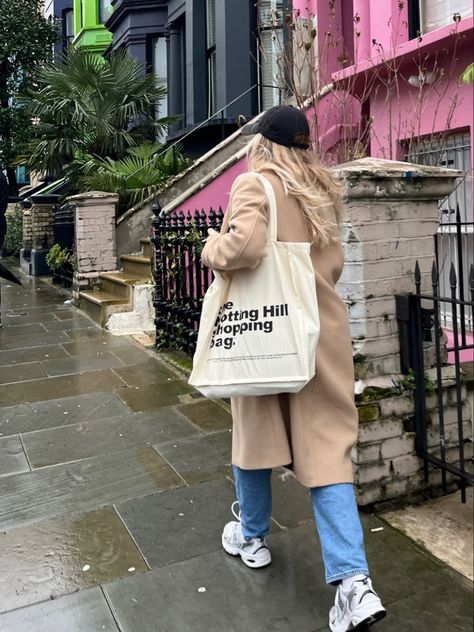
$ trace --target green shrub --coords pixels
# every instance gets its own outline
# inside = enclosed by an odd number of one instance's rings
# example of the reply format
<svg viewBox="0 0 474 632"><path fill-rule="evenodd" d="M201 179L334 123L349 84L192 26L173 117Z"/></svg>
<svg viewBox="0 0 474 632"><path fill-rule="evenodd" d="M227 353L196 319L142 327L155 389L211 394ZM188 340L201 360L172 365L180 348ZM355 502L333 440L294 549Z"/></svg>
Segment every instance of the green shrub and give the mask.
<svg viewBox="0 0 474 632"><path fill-rule="evenodd" d="M50 249L46 257L46 262L48 266L52 272L56 272L62 269L70 267L74 268L75 264L75 258L74 254L70 249L66 248L63 249L59 244L54 244Z"/></svg>
<svg viewBox="0 0 474 632"><path fill-rule="evenodd" d="M22 248L23 238L23 217L21 209L17 206L12 214L8 214L6 217L7 223L7 229L4 241L3 249L15 256L19 256L20 249Z"/></svg>

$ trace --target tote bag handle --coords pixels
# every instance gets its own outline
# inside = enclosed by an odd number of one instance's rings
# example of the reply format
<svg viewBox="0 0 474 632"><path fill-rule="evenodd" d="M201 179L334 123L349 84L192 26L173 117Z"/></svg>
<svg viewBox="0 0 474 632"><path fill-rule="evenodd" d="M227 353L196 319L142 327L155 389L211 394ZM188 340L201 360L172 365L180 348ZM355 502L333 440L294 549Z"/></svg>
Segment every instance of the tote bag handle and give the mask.
<svg viewBox="0 0 474 632"><path fill-rule="evenodd" d="M272 185L266 177L257 172L253 172L263 185L267 199L269 203L269 217L267 233L267 245L273 242L277 241L277 208L275 192Z"/></svg>

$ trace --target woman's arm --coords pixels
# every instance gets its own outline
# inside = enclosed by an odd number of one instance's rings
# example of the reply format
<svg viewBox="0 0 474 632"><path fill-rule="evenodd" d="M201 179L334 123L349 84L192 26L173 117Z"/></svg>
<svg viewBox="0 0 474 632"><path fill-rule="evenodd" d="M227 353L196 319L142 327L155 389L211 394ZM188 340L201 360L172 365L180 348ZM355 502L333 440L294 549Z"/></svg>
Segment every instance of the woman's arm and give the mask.
<svg viewBox="0 0 474 632"><path fill-rule="evenodd" d="M268 222L267 213L268 204L263 186L260 181L255 175L248 173L238 177L232 187L229 206L227 210L230 214L229 231L218 233L211 229L202 254L203 263L207 266L217 270L233 270L243 268L255 269L265 255L265 250L267 238L267 226Z"/></svg>

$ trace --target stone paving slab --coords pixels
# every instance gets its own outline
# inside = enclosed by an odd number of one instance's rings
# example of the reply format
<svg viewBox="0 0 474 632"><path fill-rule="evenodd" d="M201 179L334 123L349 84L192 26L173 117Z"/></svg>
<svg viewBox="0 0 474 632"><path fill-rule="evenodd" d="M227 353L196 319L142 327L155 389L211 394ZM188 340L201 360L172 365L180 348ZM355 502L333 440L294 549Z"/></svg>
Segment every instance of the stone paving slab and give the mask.
<svg viewBox="0 0 474 632"><path fill-rule="evenodd" d="M105 588L120 628L125 632L230 632L256 631L261 632L312 632L318 629L326 629L327 614L333 598L333 591L325 587L322 580L322 565L313 530L304 528L280 533L270 537L274 561L268 568L256 570L246 568L239 559L228 556L222 550L109 584ZM205 588L205 592L200 592L198 588Z"/></svg>
<svg viewBox="0 0 474 632"><path fill-rule="evenodd" d="M155 446L159 454L177 471L187 484L192 485L217 478L221 478L231 474L231 433L226 431L179 440Z"/></svg>
<svg viewBox="0 0 474 632"><path fill-rule="evenodd" d="M74 357L59 358L42 361L42 366L48 377L53 377L85 372L119 367L123 366L123 362L116 356L109 352L103 352L95 356L85 357L78 356Z"/></svg>
<svg viewBox="0 0 474 632"><path fill-rule="evenodd" d="M293 475L283 468L278 468L273 471L272 478L272 515L277 524L284 528L293 528L313 520L311 500L308 490L299 483Z"/></svg>
<svg viewBox="0 0 474 632"><path fill-rule="evenodd" d="M0 615L0 632L119 632L109 608L100 588L96 587L55 599L46 601L24 608Z"/></svg>
<svg viewBox="0 0 474 632"><path fill-rule="evenodd" d="M20 364L52 358L68 357L68 354L60 344L56 344L52 345L45 345L41 347L30 348L9 350L1 350L1 344L0 347L0 366Z"/></svg>
<svg viewBox="0 0 474 632"><path fill-rule="evenodd" d="M26 457L19 437L14 436L12 437L4 437L0 438L0 477L3 476L17 473L30 471L29 465Z"/></svg>
<svg viewBox="0 0 474 632"><path fill-rule="evenodd" d="M135 412L156 409L181 403L180 396L193 390L181 379L177 377L175 379L163 382L148 383L141 386L118 388L115 392L129 408Z"/></svg>
<svg viewBox="0 0 474 632"><path fill-rule="evenodd" d="M73 317L68 319L59 319L52 321L48 321L43 323L44 327L48 332L61 331L65 331L77 329L94 329L94 323L87 318L78 316Z"/></svg>
<svg viewBox="0 0 474 632"><path fill-rule="evenodd" d="M183 485L183 481L169 465L150 447L131 449L108 456L100 456L69 464L55 466L22 474L18 474L0 478L0 530L31 524L37 521L73 512L84 511Z"/></svg>
<svg viewBox="0 0 474 632"><path fill-rule="evenodd" d="M52 312L43 311L40 315L36 312L32 314L27 312L23 313L16 313L12 312L2 313L2 327L7 327L25 324L36 323L40 320L42 325L46 325L47 322L54 322L58 320L56 314Z"/></svg>
<svg viewBox="0 0 474 632"><path fill-rule="evenodd" d="M77 423L113 417L123 417L132 414L126 405L112 393L99 392L88 394L61 398L27 404L20 404L9 407L0 407L0 433L4 436L40 430L47 428L65 426Z"/></svg>
<svg viewBox="0 0 474 632"><path fill-rule="evenodd" d="M43 324L37 322L26 324L11 324L2 322L2 326L0 329L0 341L4 340L11 337L28 335L37 334L45 334L47 330Z"/></svg>
<svg viewBox="0 0 474 632"><path fill-rule="evenodd" d="M174 380L178 377L175 371L166 366L155 357L150 357L148 360L135 364L126 363L129 365L124 367L115 369L115 373L120 376L123 381L130 387L138 387L150 382L154 383L164 382Z"/></svg>
<svg viewBox="0 0 474 632"><path fill-rule="evenodd" d="M232 418L229 412L220 405L213 401L204 399L202 400L197 400L196 403L179 406L178 410L197 426L199 427L201 431L206 433L211 432L215 432L221 430L228 430L232 428Z"/></svg>
<svg viewBox="0 0 474 632"><path fill-rule="evenodd" d="M4 365L0 366L0 384L4 384L11 383L28 381L48 377L42 366L39 362L29 362L29 363L10 365Z"/></svg>
<svg viewBox="0 0 474 632"><path fill-rule="evenodd" d="M155 412L130 414L122 418L117 417L92 421L27 433L21 437L32 468L40 468L55 464L75 461L101 455L108 455L122 451L128 448L164 443L173 440L199 434L198 430L174 409L164 409L159 415Z"/></svg>
<svg viewBox="0 0 474 632"><path fill-rule="evenodd" d="M2 350L6 350L21 349L39 347L55 344L63 342L68 342L70 339L67 333L63 331L41 334L40 333L25 335L18 335L2 339L1 344Z"/></svg>
<svg viewBox="0 0 474 632"><path fill-rule="evenodd" d="M83 588L147 570L147 566L134 542L121 520L112 508L105 508L96 511L59 517L16 529L0 534L0 547L3 571L0 575L0 613L76 591Z"/></svg>
<svg viewBox="0 0 474 632"><path fill-rule="evenodd" d="M117 505L116 508L148 563L153 568L164 566L180 561L202 555L221 548L221 536L223 524L227 521L235 519L230 512L230 507L235 498L235 487L229 480L223 479L169 491L128 501Z"/></svg>
<svg viewBox="0 0 474 632"><path fill-rule="evenodd" d="M472 581L473 577L473 523L474 489L471 487L466 490L466 503L462 504L460 491L449 495L427 501L419 505L408 506L382 514L382 518L423 546L439 558L447 563Z"/></svg>
<svg viewBox="0 0 474 632"><path fill-rule="evenodd" d="M0 386L0 401L4 407L25 402L29 403L34 402L55 399L66 396L70 396L101 391L113 391L123 386L123 382L111 369L103 369L80 374L76 374L40 379L26 383L11 384Z"/></svg>
<svg viewBox="0 0 474 632"><path fill-rule="evenodd" d="M95 356L104 352L111 352L121 360L125 364L130 364L143 362L145 352L130 341L115 337L110 336L109 338L99 338L93 341L89 340L83 341L66 342L62 344L62 348L68 355L86 357Z"/></svg>

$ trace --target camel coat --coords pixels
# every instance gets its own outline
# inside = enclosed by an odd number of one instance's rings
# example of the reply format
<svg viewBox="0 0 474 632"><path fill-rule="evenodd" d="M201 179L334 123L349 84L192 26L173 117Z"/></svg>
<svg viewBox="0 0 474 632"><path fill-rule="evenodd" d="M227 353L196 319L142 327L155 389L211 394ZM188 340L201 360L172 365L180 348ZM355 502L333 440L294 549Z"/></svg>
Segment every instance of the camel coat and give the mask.
<svg viewBox="0 0 474 632"><path fill-rule="evenodd" d="M311 252L319 306L321 331L316 353L316 375L299 393L261 396L237 397L231 400L233 423L232 463L243 469L257 469L290 466L303 486L313 487L353 481L350 452L357 435L358 416L354 401L354 377L350 330L345 306L334 289L341 274L344 261L342 244L338 240L325 247L312 247ZM250 172L237 177L232 188L226 219L220 233L211 230L202 254L204 263L214 269L230 272L242 268L255 268L265 255L268 205L262 183ZM296 242L308 241L308 229L302 212L295 197L286 196L278 179L270 172L262 172L272 184L276 194L278 225L277 240Z"/></svg>

